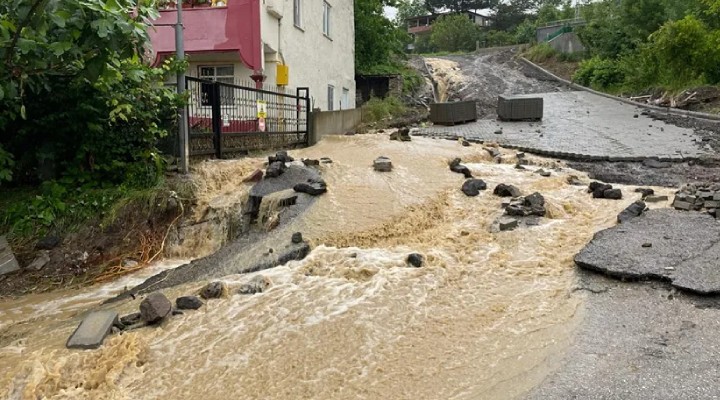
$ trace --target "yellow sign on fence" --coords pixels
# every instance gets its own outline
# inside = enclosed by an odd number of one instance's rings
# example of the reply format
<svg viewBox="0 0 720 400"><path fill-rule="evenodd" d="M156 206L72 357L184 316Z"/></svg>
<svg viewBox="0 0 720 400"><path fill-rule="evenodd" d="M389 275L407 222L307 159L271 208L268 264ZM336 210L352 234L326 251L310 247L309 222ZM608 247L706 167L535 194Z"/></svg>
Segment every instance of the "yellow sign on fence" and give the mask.
<svg viewBox="0 0 720 400"><path fill-rule="evenodd" d="M261 119L267 118L267 105L266 101L262 100L257 100L257 118L263 118Z"/></svg>

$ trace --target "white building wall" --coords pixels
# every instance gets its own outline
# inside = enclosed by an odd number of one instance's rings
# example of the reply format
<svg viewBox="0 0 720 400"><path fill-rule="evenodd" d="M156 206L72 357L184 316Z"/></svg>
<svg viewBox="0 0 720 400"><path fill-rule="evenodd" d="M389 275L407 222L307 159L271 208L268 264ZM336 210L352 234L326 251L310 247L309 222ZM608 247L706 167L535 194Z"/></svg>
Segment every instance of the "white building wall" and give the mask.
<svg viewBox="0 0 720 400"><path fill-rule="evenodd" d="M274 86L276 82L276 66L280 61L289 66L289 84L290 88L309 87L311 96L314 101L313 107L328 111L328 85L332 85L334 89L333 110L355 108L354 53L354 29L353 0L325 0L331 6L330 17L330 36L323 34L323 0L301 0L301 19L299 27L294 25L294 0L259 0L263 3L261 9L261 34L264 45L266 83ZM343 89L347 89L347 102L340 105L343 98Z"/></svg>

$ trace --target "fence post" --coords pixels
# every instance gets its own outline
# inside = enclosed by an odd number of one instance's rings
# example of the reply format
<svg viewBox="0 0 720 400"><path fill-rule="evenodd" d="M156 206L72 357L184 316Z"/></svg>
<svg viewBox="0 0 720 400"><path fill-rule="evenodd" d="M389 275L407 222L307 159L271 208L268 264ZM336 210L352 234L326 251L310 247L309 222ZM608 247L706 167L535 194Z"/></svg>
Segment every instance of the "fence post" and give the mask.
<svg viewBox="0 0 720 400"><path fill-rule="evenodd" d="M212 119L212 127L214 136L215 150L215 154L216 158L221 159L222 157L222 137L221 133L222 127L220 86L218 82L213 82L212 86L211 95Z"/></svg>

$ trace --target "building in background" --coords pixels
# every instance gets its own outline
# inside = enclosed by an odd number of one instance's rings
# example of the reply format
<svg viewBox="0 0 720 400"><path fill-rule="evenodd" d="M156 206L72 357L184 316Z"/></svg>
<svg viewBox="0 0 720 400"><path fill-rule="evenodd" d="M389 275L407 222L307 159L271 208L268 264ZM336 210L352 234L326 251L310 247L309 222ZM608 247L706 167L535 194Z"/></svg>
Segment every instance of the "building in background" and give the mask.
<svg viewBox="0 0 720 400"><path fill-rule="evenodd" d="M313 101L312 107L327 110L355 108L354 55L354 3L350 0L195 0L183 5L184 39L185 49L189 63L188 76L248 86L255 85L292 92L298 87L308 87ZM154 28L149 32L156 63L175 54L174 24L178 16L174 2L164 2Z"/></svg>
<svg viewBox="0 0 720 400"><path fill-rule="evenodd" d="M430 33L432 29L432 24L441 16L454 14L450 12L444 13L414 17L407 19L407 25L408 33L413 36L420 34ZM476 24L482 27L487 27L492 26L493 20L491 17L472 11L463 11L462 14L468 15L468 18Z"/></svg>

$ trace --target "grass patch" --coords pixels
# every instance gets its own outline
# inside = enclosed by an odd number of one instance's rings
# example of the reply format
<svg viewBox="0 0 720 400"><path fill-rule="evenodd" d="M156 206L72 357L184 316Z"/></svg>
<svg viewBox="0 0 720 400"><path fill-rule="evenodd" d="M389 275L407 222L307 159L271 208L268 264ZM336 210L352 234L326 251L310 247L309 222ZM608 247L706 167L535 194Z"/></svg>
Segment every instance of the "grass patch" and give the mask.
<svg viewBox="0 0 720 400"><path fill-rule="evenodd" d="M366 102L362 107L362 116L363 122L368 123L376 122L385 119L401 116L407 112L407 108L403 102L396 97L390 96L384 99L373 98Z"/></svg>

